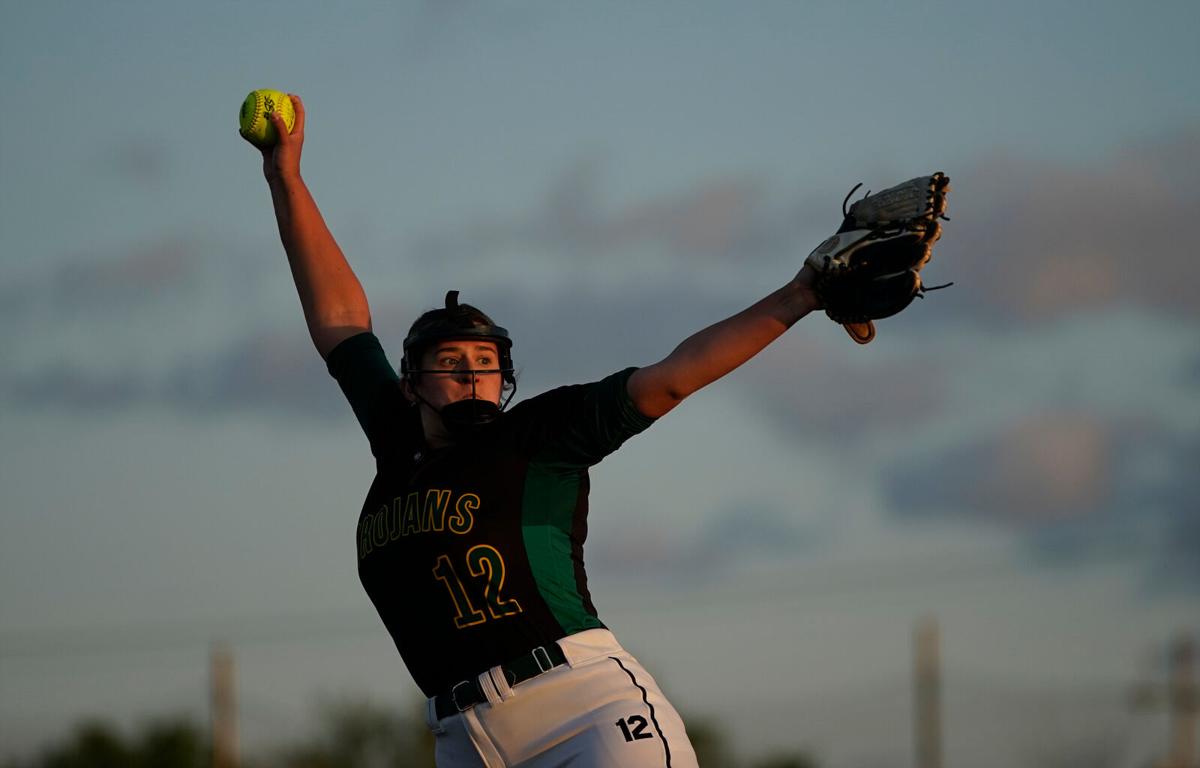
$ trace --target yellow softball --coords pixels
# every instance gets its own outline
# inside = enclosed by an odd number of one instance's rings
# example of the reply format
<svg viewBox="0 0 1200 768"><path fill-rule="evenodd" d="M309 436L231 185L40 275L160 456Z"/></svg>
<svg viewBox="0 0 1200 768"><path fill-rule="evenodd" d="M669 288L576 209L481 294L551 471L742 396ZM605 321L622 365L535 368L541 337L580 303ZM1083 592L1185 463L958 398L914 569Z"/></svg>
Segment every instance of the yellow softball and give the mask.
<svg viewBox="0 0 1200 768"><path fill-rule="evenodd" d="M268 118L269 114L276 111L280 112L289 131L293 128L295 121L295 113L293 104L289 96L281 91L266 89L258 89L250 92L242 104L239 116L240 134L257 147L268 147L274 145L278 139L275 127Z"/></svg>

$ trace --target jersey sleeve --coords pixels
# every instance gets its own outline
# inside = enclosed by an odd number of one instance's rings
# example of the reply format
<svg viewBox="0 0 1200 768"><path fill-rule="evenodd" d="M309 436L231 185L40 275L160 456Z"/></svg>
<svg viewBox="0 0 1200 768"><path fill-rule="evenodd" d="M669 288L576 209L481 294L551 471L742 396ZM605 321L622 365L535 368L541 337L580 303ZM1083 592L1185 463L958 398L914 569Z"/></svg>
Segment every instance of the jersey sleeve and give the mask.
<svg viewBox="0 0 1200 768"><path fill-rule="evenodd" d="M348 338L337 345L327 356L327 369L339 384L370 444L371 450L377 461L382 462L404 451L412 452L418 449L420 438L419 420L401 394L399 388L399 377L390 363L377 337L372 332L365 332Z"/></svg>
<svg viewBox="0 0 1200 768"><path fill-rule="evenodd" d="M539 461L583 467L594 465L619 448L626 440L648 428L656 420L642 414L636 407L628 393L628 380L636 368L631 367L590 384L568 386L549 391L522 404L530 409L530 431L532 452Z"/></svg>

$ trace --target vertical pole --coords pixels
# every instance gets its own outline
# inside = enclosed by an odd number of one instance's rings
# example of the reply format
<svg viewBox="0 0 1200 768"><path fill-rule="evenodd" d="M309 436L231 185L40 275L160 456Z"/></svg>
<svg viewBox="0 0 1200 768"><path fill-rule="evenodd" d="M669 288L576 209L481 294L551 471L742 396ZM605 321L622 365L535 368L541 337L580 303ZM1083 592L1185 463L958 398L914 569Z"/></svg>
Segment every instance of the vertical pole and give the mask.
<svg viewBox="0 0 1200 768"><path fill-rule="evenodd" d="M237 740L234 663L232 652L228 647L222 644L214 644L211 651L210 664L211 692L212 762L213 768L237 768Z"/></svg>
<svg viewBox="0 0 1200 768"><path fill-rule="evenodd" d="M1172 646L1171 661L1169 704L1171 712L1171 742L1170 765L1179 768L1197 768L1196 736L1197 714L1197 693L1194 676L1195 670L1195 647L1192 637L1182 634Z"/></svg>
<svg viewBox="0 0 1200 768"><path fill-rule="evenodd" d="M926 617L918 622L914 634L915 655L914 660L914 739L916 768L942 768L941 721L940 641L937 620L933 617Z"/></svg>

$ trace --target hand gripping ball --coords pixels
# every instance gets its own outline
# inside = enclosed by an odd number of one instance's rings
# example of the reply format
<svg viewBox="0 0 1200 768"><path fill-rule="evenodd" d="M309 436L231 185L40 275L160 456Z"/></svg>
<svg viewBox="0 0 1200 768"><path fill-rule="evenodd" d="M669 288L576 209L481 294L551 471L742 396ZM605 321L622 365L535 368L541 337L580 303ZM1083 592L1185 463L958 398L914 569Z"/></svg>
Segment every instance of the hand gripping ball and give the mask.
<svg viewBox="0 0 1200 768"><path fill-rule="evenodd" d="M274 124L267 118L269 114L276 111L280 112L289 131L293 128L295 121L295 112L293 104L288 95L280 91L267 89L258 89L250 92L242 104L239 116L240 134L255 146L263 148L272 146L279 140Z"/></svg>

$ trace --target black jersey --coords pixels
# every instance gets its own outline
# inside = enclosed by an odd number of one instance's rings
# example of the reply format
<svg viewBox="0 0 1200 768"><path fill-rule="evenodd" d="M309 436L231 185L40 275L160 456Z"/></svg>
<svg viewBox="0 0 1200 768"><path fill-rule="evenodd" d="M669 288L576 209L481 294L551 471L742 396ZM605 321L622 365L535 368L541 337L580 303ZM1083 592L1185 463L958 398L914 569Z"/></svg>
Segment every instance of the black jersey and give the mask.
<svg viewBox="0 0 1200 768"><path fill-rule="evenodd" d="M338 380L371 444L378 468L359 518L356 540L360 578L419 688L429 697L536 647L581 630L603 627L589 595L583 561L590 467L654 421L638 412L626 390L632 367L594 383L558 388L521 402L475 436L447 448L431 450L425 445L418 412L400 395L397 376L374 334L363 333L343 341L328 356L329 371Z"/></svg>

